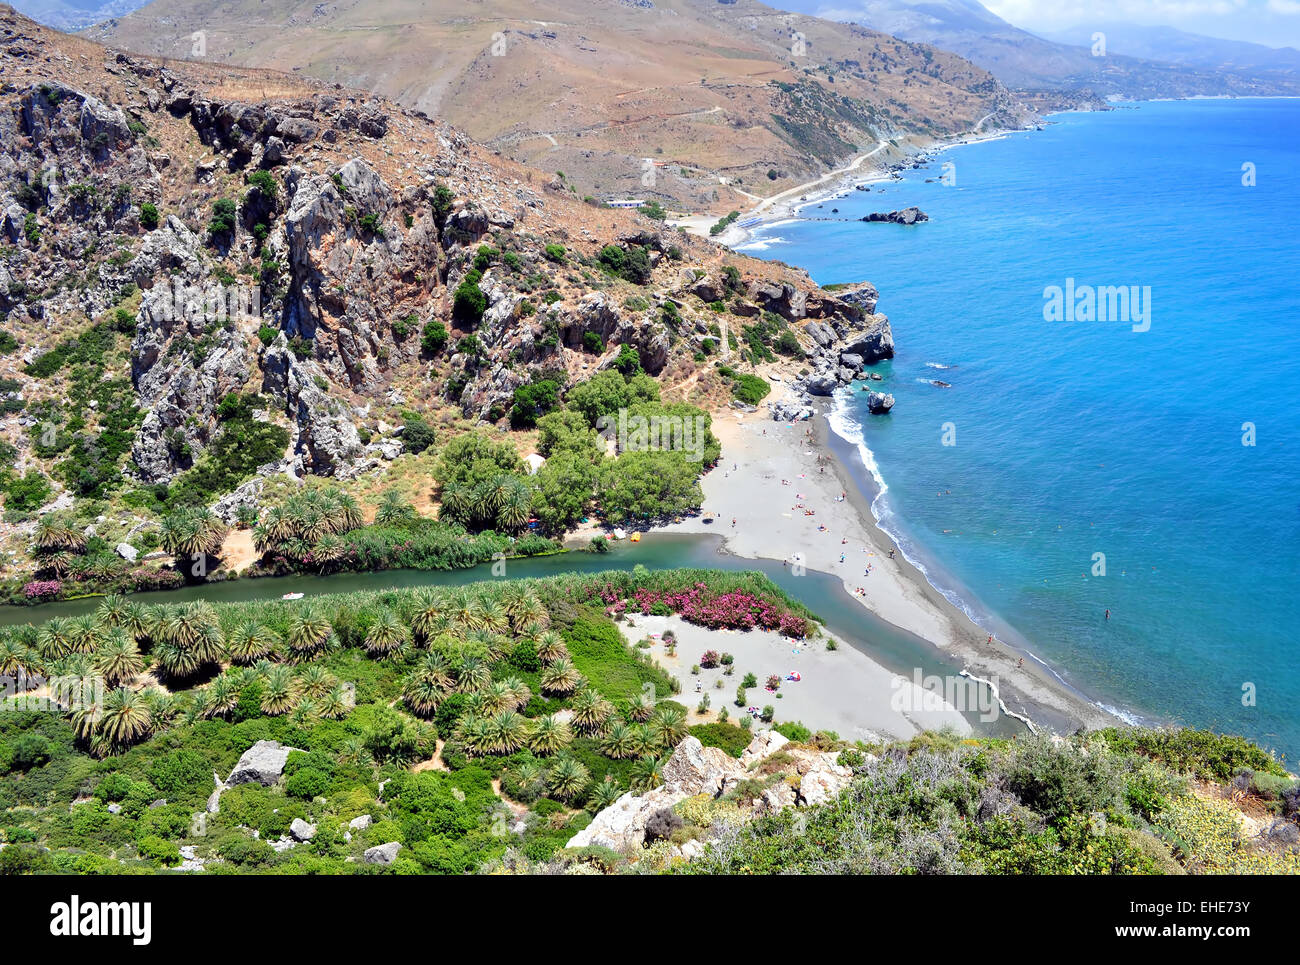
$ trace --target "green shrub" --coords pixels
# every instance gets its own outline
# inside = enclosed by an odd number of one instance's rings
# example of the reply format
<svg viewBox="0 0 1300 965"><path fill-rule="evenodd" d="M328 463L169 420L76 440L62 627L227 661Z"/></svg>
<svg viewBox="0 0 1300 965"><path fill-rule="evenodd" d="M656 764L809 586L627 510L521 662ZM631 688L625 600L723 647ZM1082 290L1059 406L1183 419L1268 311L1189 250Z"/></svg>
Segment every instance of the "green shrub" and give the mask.
<svg viewBox="0 0 1300 965"><path fill-rule="evenodd" d="M228 199L218 199L213 206L213 213L207 227L208 233L214 237L220 237L232 234L235 230L237 209L235 201Z"/></svg>
<svg viewBox="0 0 1300 965"><path fill-rule="evenodd" d="M749 732L738 726L727 723L715 722L706 724L699 724L691 727L688 732L697 738L705 746L721 748L733 757L739 758L750 742L751 736Z"/></svg>
<svg viewBox="0 0 1300 965"><path fill-rule="evenodd" d="M439 355L445 348L449 340L449 333L444 323L438 320L433 320L426 324L422 332L421 343L421 349L425 354L433 356Z"/></svg>
<svg viewBox="0 0 1300 965"><path fill-rule="evenodd" d="M160 222L160 214L157 206L150 202L143 202L140 207L140 215L139 219L142 227L147 230L153 230L157 228Z"/></svg>

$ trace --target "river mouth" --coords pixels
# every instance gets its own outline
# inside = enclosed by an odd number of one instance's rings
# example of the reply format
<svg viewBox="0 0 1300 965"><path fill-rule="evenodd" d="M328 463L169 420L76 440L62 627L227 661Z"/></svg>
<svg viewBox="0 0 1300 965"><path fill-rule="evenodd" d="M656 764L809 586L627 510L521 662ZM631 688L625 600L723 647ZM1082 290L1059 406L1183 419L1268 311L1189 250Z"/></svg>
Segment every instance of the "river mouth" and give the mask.
<svg viewBox="0 0 1300 965"><path fill-rule="evenodd" d="M703 568L761 572L824 620L829 631L885 668L911 680L919 668L922 674L953 678L963 669L938 647L873 615L854 600L835 575L807 569L798 577L778 561L740 558L725 551L721 534L651 533L637 543L626 541L611 542L607 553L574 550L543 556L484 563L472 568L444 571L401 569L372 572L254 578L201 584L169 590L132 594L130 599L146 605L200 601L223 603L278 599L286 593L302 593L308 601L315 595L429 586L458 586L477 582L551 577L568 573L593 573L608 570ZM58 617L78 616L95 611L99 596L24 607L0 606L0 627L42 622ZM988 736L1012 736L1024 730L1016 721L1001 716L993 722L981 720L978 711L964 714L975 733Z"/></svg>

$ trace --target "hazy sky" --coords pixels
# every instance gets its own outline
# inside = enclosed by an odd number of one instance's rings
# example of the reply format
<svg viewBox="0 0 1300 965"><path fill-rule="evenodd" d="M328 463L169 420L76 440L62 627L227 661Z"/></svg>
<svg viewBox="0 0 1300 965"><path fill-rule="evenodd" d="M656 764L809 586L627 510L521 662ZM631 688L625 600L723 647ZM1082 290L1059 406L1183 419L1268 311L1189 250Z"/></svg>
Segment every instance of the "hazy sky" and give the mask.
<svg viewBox="0 0 1300 965"><path fill-rule="evenodd" d="M1300 0L982 0L985 7L1015 26L1035 32L1050 32L1081 25L1127 22L1149 25L1168 25L1192 33L1265 44L1272 47L1289 46L1300 48ZM849 19L858 0L763 0L771 6L813 14L834 11L833 19ZM970 0L892 0L921 6L931 3L963 4Z"/></svg>
<svg viewBox="0 0 1300 965"><path fill-rule="evenodd" d="M1272 46L1300 46L1300 0L984 0L984 5L1007 21L1028 30L1053 30L1075 25L1110 21L1168 25L1191 32L1232 39L1247 40Z"/></svg>

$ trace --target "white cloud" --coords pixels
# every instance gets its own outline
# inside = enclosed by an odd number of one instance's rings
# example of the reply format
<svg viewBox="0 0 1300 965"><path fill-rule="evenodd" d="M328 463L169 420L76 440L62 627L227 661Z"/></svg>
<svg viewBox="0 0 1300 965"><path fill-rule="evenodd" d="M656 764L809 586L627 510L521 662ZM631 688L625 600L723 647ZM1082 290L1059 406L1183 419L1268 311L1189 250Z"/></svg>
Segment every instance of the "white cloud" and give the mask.
<svg viewBox="0 0 1300 965"><path fill-rule="evenodd" d="M1227 17L1241 14L1249 9L1248 0L986 0L985 6L1004 19L1019 26L1062 27L1093 22L1121 22L1162 23L1174 26L1193 19ZM1300 7L1300 0L1268 0L1269 4L1278 3Z"/></svg>

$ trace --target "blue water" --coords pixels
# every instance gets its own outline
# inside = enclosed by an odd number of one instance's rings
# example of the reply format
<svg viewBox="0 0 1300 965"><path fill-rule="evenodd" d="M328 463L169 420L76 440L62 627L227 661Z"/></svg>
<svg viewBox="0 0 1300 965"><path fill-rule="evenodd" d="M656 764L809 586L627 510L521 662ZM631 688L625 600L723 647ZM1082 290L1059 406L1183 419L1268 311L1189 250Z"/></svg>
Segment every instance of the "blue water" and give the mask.
<svg viewBox="0 0 1300 965"><path fill-rule="evenodd" d="M941 588L991 630L1022 645L1092 699L1144 719L1211 727L1248 736L1295 759L1300 752L1300 605L1300 327L1300 100L1156 102L1107 113L1057 115L1047 129L952 149L902 181L805 208L803 218L850 218L916 203L933 218L919 227L808 220L763 228L750 252L806 267L819 283L872 280L894 328L898 357L878 367L898 404L889 416L866 416L860 391L844 401L843 424L885 488L874 506L880 519ZM1149 331L1119 321L1044 321L1044 289L1076 284L1151 286ZM1243 445L1243 423L1255 424L1256 445ZM1255 165L1256 186L1241 183L1246 162ZM952 184L931 183L949 161ZM1096 553L1105 554L1105 575L1093 575ZM942 445L946 423L954 427L956 445Z"/></svg>

